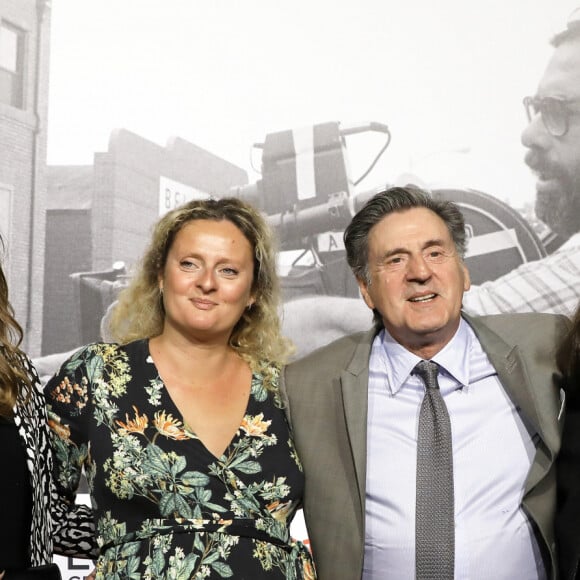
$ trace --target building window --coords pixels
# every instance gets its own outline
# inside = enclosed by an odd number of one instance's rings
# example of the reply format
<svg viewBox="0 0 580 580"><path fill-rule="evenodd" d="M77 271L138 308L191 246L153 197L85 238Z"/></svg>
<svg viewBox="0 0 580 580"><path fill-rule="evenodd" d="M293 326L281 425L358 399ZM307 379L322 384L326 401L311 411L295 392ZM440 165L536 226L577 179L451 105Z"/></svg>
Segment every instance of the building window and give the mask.
<svg viewBox="0 0 580 580"><path fill-rule="evenodd" d="M24 31L6 22L0 22L0 101L15 107L22 109L24 104L23 93Z"/></svg>
<svg viewBox="0 0 580 580"><path fill-rule="evenodd" d="M0 258L2 261L4 272L7 279L9 278L9 261L10 263L9 256L11 236L11 221L12 208L13 188L7 184L0 183L0 236L2 237L4 244L4 249L0 244Z"/></svg>

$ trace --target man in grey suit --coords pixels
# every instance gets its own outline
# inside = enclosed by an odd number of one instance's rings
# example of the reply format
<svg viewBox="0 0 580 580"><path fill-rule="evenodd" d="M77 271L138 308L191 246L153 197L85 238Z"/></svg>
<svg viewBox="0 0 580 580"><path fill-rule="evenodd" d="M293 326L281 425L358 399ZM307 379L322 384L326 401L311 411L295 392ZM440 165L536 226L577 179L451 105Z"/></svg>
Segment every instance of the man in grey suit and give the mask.
<svg viewBox="0 0 580 580"><path fill-rule="evenodd" d="M556 497L554 462L559 449L563 406L554 359L555 345L570 324L565 317L548 314L513 314L472 318L462 313L462 297L471 284L463 259L467 240L461 213L455 204L436 199L415 188L392 188L375 195L354 218L344 234L348 262L356 277L365 303L374 313L374 328L333 342L285 368L283 384L296 444L306 475L304 514L320 580L437 578L481 580L557 578L553 522ZM435 369L435 378L424 377L424 365ZM424 407L433 409L430 419L424 419Z"/></svg>

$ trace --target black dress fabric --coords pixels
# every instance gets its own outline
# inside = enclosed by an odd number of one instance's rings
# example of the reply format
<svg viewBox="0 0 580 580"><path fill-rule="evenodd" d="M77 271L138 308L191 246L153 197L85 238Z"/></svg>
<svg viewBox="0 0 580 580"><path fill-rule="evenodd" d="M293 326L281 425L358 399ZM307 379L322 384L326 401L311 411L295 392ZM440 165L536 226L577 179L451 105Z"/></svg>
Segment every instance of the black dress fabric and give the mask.
<svg viewBox="0 0 580 580"><path fill-rule="evenodd" d="M97 580L139 578L197 580L229 578L255 580L291 580L314 579L315 573L308 549L290 537L289 525L301 501L305 482L276 384L267 390L261 375L253 373L250 397L239 428L221 457L215 457L185 423L168 393L149 352L148 341L139 341L123 346L104 343L91 344L73 355L46 387L50 424L54 431L57 484L64 495L76 491L82 467L85 471L94 508L101 554L96 563ZM271 368L276 379L280 370Z"/></svg>
<svg viewBox="0 0 580 580"><path fill-rule="evenodd" d="M0 570L11 569L24 569L30 565L28 549L30 542L32 503L32 497L29 472L26 463L26 453L14 421L0 416L0 464L2 468L0 479Z"/></svg>

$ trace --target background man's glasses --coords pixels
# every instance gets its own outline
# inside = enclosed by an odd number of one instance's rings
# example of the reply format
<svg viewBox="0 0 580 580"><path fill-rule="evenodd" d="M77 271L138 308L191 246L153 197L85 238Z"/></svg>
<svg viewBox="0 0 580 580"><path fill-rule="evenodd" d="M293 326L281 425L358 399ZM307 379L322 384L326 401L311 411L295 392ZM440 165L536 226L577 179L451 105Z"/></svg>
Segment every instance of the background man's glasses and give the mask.
<svg viewBox="0 0 580 580"><path fill-rule="evenodd" d="M570 105L580 102L580 99L568 100L557 97L525 97L523 101L527 117L530 122L536 114L541 114L543 123L547 130L552 136L559 137L563 136L567 133L569 126L569 119L573 112L570 108Z"/></svg>

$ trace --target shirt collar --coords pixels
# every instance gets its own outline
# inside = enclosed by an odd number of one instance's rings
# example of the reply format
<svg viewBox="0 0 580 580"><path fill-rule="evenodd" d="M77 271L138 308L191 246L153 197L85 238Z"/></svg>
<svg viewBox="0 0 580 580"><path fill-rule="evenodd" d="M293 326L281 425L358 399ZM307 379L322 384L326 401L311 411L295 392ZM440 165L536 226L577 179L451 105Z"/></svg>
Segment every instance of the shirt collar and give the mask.
<svg viewBox="0 0 580 580"><path fill-rule="evenodd" d="M455 334L446 346L431 359L442 367L445 372L452 377L459 387L465 387L477 377L470 377L470 360L474 342L477 338L465 320L461 318L459 326ZM414 368L421 358L409 351L394 339L387 330L383 329L379 336L391 394L396 394L406 381Z"/></svg>

